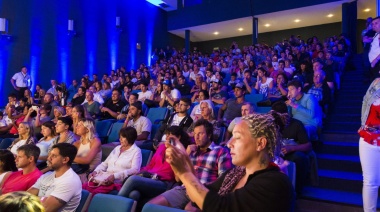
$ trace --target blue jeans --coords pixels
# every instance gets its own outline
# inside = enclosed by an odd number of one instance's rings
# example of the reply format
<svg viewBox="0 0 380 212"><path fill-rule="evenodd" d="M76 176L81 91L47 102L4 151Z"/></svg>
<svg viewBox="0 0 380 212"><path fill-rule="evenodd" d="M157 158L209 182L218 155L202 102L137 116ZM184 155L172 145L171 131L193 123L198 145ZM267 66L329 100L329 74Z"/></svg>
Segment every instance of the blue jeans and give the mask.
<svg viewBox="0 0 380 212"><path fill-rule="evenodd" d="M137 201L141 198L139 197L142 196L145 198L152 198L159 195L167 190L168 183L164 181L150 179L135 175L133 175L128 178L123 185L118 194L118 195L126 197L133 199Z"/></svg>

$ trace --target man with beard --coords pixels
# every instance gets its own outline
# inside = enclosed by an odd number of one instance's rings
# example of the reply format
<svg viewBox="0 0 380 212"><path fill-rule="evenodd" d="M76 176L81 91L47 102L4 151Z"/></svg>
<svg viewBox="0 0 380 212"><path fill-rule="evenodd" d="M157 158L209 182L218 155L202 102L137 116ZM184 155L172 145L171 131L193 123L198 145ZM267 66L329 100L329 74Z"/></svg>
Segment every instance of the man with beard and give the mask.
<svg viewBox="0 0 380 212"><path fill-rule="evenodd" d="M49 172L40 177L37 181L28 191L30 193L39 197L46 211L75 211L80 202L82 189L82 185L79 176L71 169L71 165L77 153L77 148L71 144L65 143L60 143L53 146L48 158L48 160L54 172Z"/></svg>

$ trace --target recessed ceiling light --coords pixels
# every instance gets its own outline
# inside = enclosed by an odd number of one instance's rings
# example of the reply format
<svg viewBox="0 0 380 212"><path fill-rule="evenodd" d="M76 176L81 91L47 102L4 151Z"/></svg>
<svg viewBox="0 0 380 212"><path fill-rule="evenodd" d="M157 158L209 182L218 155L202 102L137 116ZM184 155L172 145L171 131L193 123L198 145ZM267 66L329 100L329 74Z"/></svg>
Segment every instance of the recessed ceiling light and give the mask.
<svg viewBox="0 0 380 212"><path fill-rule="evenodd" d="M329 14L326 16L330 18L334 16L333 14Z"/></svg>
<svg viewBox="0 0 380 212"><path fill-rule="evenodd" d="M237 30L242 31L243 31L243 28L240 28Z"/></svg>
<svg viewBox="0 0 380 212"><path fill-rule="evenodd" d="M263 26L268 27L270 26L270 24L266 24Z"/></svg>
<svg viewBox="0 0 380 212"><path fill-rule="evenodd" d="M295 20L293 21L297 23L301 21L299 19L295 19Z"/></svg>
<svg viewBox="0 0 380 212"><path fill-rule="evenodd" d="M368 12L372 9L369 8L367 8L363 10L365 11L363 12Z"/></svg>
<svg viewBox="0 0 380 212"><path fill-rule="evenodd" d="M220 33L216 31L217 32L212 33L215 35L218 35Z"/></svg>

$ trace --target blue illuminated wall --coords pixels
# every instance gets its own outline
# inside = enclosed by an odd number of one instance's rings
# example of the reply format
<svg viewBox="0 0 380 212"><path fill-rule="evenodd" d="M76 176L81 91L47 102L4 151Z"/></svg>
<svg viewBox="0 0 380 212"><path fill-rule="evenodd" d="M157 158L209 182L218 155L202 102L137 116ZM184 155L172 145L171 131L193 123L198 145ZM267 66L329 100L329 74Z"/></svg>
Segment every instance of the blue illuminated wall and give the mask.
<svg viewBox="0 0 380 212"><path fill-rule="evenodd" d="M13 37L11 42L0 40L0 106L5 105L7 93L12 92L10 80L14 73L18 72L21 66L25 65L29 68L34 84L41 83L46 90L50 85L50 79L55 79L69 83L74 79L79 79L85 73L91 74L96 73L100 75L120 66L125 66L129 69L137 66L141 63L149 63L150 54L155 47L162 47L168 45L167 21L166 12L145 1L111 0L62 0L58 1L42 0L0 0L0 16L9 19L9 32ZM77 36L71 37L67 35L67 25L68 19L74 19ZM121 17L121 30L116 28L116 16ZM136 50L136 43L141 43L141 50Z"/></svg>

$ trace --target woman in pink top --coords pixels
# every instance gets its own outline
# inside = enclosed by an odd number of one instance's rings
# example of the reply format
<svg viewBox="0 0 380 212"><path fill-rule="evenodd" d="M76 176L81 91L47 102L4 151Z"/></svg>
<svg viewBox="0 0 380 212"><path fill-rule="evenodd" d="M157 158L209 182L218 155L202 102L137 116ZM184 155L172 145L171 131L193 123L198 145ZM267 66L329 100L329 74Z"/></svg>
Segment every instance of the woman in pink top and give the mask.
<svg viewBox="0 0 380 212"><path fill-rule="evenodd" d="M133 199L137 201L140 199L140 196L144 198L152 198L164 192L169 188L173 186L175 182L175 177L170 165L166 162L165 157L165 152L166 148L165 145L159 145L157 150L149 164L145 167L141 168L141 170L139 174L131 176L126 180L119 192L118 195L127 197ZM173 126L167 129L167 140L173 137L177 137L186 148L190 142L190 139L186 132L183 131L183 129L177 126Z"/></svg>

